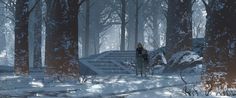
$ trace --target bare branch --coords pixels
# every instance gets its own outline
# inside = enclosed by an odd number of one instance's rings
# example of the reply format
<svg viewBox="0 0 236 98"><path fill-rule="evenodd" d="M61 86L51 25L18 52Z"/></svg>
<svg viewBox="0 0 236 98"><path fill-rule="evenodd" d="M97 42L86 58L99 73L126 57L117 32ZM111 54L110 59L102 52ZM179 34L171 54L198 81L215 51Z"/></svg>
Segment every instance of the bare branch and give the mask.
<svg viewBox="0 0 236 98"><path fill-rule="evenodd" d="M40 1L41 0L37 0L35 4L33 6L27 13L28 16L33 10Z"/></svg>
<svg viewBox="0 0 236 98"><path fill-rule="evenodd" d="M81 0L83 1L79 2L78 6L80 7L84 2L86 0Z"/></svg>
<svg viewBox="0 0 236 98"><path fill-rule="evenodd" d="M117 10L115 10L115 11L121 20L121 13Z"/></svg>
<svg viewBox="0 0 236 98"><path fill-rule="evenodd" d="M205 0L201 0L206 8L207 10L208 6L208 5Z"/></svg>
<svg viewBox="0 0 236 98"><path fill-rule="evenodd" d="M7 3L2 0L0 0L0 2L4 4L5 5L9 5Z"/></svg>
<svg viewBox="0 0 236 98"><path fill-rule="evenodd" d="M191 2L192 6L196 1L197 0L192 0L192 4Z"/></svg>
<svg viewBox="0 0 236 98"><path fill-rule="evenodd" d="M4 14L0 14L0 15L5 17L9 19L14 22L15 20L15 19L11 17Z"/></svg>
<svg viewBox="0 0 236 98"><path fill-rule="evenodd" d="M164 0L165 3L168 4L168 0Z"/></svg>

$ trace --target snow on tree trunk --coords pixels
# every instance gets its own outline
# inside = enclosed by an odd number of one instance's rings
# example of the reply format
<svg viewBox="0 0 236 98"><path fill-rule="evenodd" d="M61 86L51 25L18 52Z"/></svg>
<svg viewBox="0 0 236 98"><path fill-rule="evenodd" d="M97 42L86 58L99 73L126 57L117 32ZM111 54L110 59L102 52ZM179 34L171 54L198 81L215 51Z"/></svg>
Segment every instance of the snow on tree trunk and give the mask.
<svg viewBox="0 0 236 98"><path fill-rule="evenodd" d="M167 21L167 27L166 40L167 58L170 58L172 54L173 54L179 51L190 50L191 50L192 44L192 0L169 0L168 4Z"/></svg>
<svg viewBox="0 0 236 98"><path fill-rule="evenodd" d="M236 22L232 20L234 20L236 16L236 1L234 0L222 0L224 1L218 0L211 0L213 1L209 1L209 3L204 2L206 9L207 13L206 34L205 36L206 42L204 58L205 65L207 65L208 69L207 68L207 73L222 72L226 72L226 74L222 77L224 77L226 82L228 82L228 86L232 87L236 86L234 83L236 78L235 74L236 74L235 69L236 71L235 63L236 65L236 46L235 48L236 42L236 27L235 29ZM222 68L219 70L214 70L212 69L216 69L216 67Z"/></svg>
<svg viewBox="0 0 236 98"><path fill-rule="evenodd" d="M29 70L29 58L28 41L28 20L29 16L28 11L28 0L17 0L16 3L15 20L15 62L14 67L16 74L28 74Z"/></svg>
<svg viewBox="0 0 236 98"><path fill-rule="evenodd" d="M61 74L72 75L76 75L79 73L78 66L78 41L77 34L78 28L77 21L78 5L78 0L68 0L70 1L64 0L48 0L47 3L47 12L46 33L46 50L45 57L47 69L47 73L50 74Z"/></svg>

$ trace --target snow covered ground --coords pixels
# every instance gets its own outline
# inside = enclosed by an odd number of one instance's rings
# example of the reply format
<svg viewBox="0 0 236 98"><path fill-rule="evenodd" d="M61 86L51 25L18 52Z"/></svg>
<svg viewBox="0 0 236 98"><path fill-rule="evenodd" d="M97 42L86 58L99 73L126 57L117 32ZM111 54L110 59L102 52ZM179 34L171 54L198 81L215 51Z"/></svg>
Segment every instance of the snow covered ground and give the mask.
<svg viewBox="0 0 236 98"><path fill-rule="evenodd" d="M31 68L30 75L28 76L15 76L13 73L13 67L5 66L0 66L0 98L23 97L34 98L40 97L44 98L51 97L57 98L60 97L65 98L63 97L70 98L173 98L184 98L189 97L183 92L183 88L186 87L190 90L197 90L198 96L195 97L206 97L201 87L201 76L200 74L202 70L202 64L193 68L188 68L184 70L182 75L184 80L187 82L187 86L183 81L180 76L178 72L170 74L171 73L161 73L165 66L160 66L154 69L154 75L150 75L147 77L143 77L137 76L133 74L118 74L86 76L85 79L82 79L82 77L66 77L50 76L43 73L43 70L39 70ZM219 96L209 96L206 98L231 98L233 97ZM190 62L195 60L188 57L182 58ZM181 57L175 57L179 62ZM196 57L191 55L193 54L189 53L191 57Z"/></svg>
<svg viewBox="0 0 236 98"><path fill-rule="evenodd" d="M140 96L140 94L147 96L146 98L150 98L150 96L164 96L168 97L173 96L184 96L181 90L183 83L178 75L157 75L145 77L141 77L133 75L120 75L98 76L90 76L86 83L79 83L77 79L73 79L62 82L57 79L57 77L52 77L46 76L40 73L28 76L16 76L12 74L8 73L9 74L5 73L0 75L0 94L1 96L20 97L24 96L31 97L39 96L48 97L67 97L96 98L104 97L111 98L119 96L126 96L128 98L138 98L134 96ZM186 76L185 79L190 83L198 83L199 75L192 76ZM145 98L144 96L139 98Z"/></svg>
<svg viewBox="0 0 236 98"><path fill-rule="evenodd" d="M65 98L63 97L76 98L190 98L184 94L182 90L184 86L184 84L179 75L166 75L168 74L160 75L156 75L145 77L136 76L133 74L128 75L122 74L118 75L96 76L88 76L88 80L84 83L78 82L78 79L74 78L67 78L63 81L59 81L57 77L48 76L41 73L36 73L32 75L28 76L16 76L10 73L5 73L0 75L0 96L6 97L23 97L34 98L41 97L45 98L58 97ZM187 75L185 74L184 78L190 85L194 85L196 88L200 83L200 75L189 74ZM214 95L206 98L231 98L233 97L215 96ZM199 97L207 97L201 95Z"/></svg>

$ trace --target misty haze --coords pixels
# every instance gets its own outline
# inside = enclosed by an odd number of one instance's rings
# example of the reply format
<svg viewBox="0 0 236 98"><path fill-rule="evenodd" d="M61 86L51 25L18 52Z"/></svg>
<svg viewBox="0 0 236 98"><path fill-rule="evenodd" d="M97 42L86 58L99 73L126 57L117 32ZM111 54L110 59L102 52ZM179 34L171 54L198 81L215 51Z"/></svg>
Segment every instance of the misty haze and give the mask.
<svg viewBox="0 0 236 98"><path fill-rule="evenodd" d="M179 98L193 96L211 98L219 98L221 97L230 98L236 95L236 23L233 18L236 18L236 0L0 0L0 88L0 98L10 98L14 97L27 98L41 97L72 98L171 98L169 97Z"/></svg>

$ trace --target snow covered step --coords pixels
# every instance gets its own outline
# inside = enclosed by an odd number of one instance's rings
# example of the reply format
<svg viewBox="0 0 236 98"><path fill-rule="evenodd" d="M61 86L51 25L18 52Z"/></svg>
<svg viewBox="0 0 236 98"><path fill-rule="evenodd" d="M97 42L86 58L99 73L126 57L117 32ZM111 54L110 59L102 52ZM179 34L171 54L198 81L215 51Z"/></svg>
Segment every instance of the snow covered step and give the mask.
<svg viewBox="0 0 236 98"><path fill-rule="evenodd" d="M108 74L131 74L127 71L121 70L115 70L107 71L107 70L103 73Z"/></svg>
<svg viewBox="0 0 236 98"><path fill-rule="evenodd" d="M11 72L15 71L13 70L15 69L11 66L4 65L0 65L0 73Z"/></svg>
<svg viewBox="0 0 236 98"><path fill-rule="evenodd" d="M129 73L125 68L115 63L113 62L115 61L89 61L90 65L91 64L97 69L106 74L108 73L109 74L120 74L127 73L125 74Z"/></svg>
<svg viewBox="0 0 236 98"><path fill-rule="evenodd" d="M135 58L135 51L109 51L99 54L90 56L85 58L81 58L80 60L81 64L83 70L80 71L87 70L91 70L91 72L95 72L97 74L129 74L134 73L132 69L131 69L125 64L121 62L126 61L133 61Z"/></svg>
<svg viewBox="0 0 236 98"><path fill-rule="evenodd" d="M135 56L135 52L126 52L120 51L122 52L112 52L108 55L105 56L117 56L126 57Z"/></svg>
<svg viewBox="0 0 236 98"><path fill-rule="evenodd" d="M102 58L102 60L114 60L121 61L134 60L136 58L132 57L104 57L106 58Z"/></svg>
<svg viewBox="0 0 236 98"><path fill-rule="evenodd" d="M129 52L131 51L126 52L124 51L113 51L103 57L99 59L106 60L112 60L121 61L125 61L130 60L128 61L133 60L135 59L135 52L133 51Z"/></svg>

